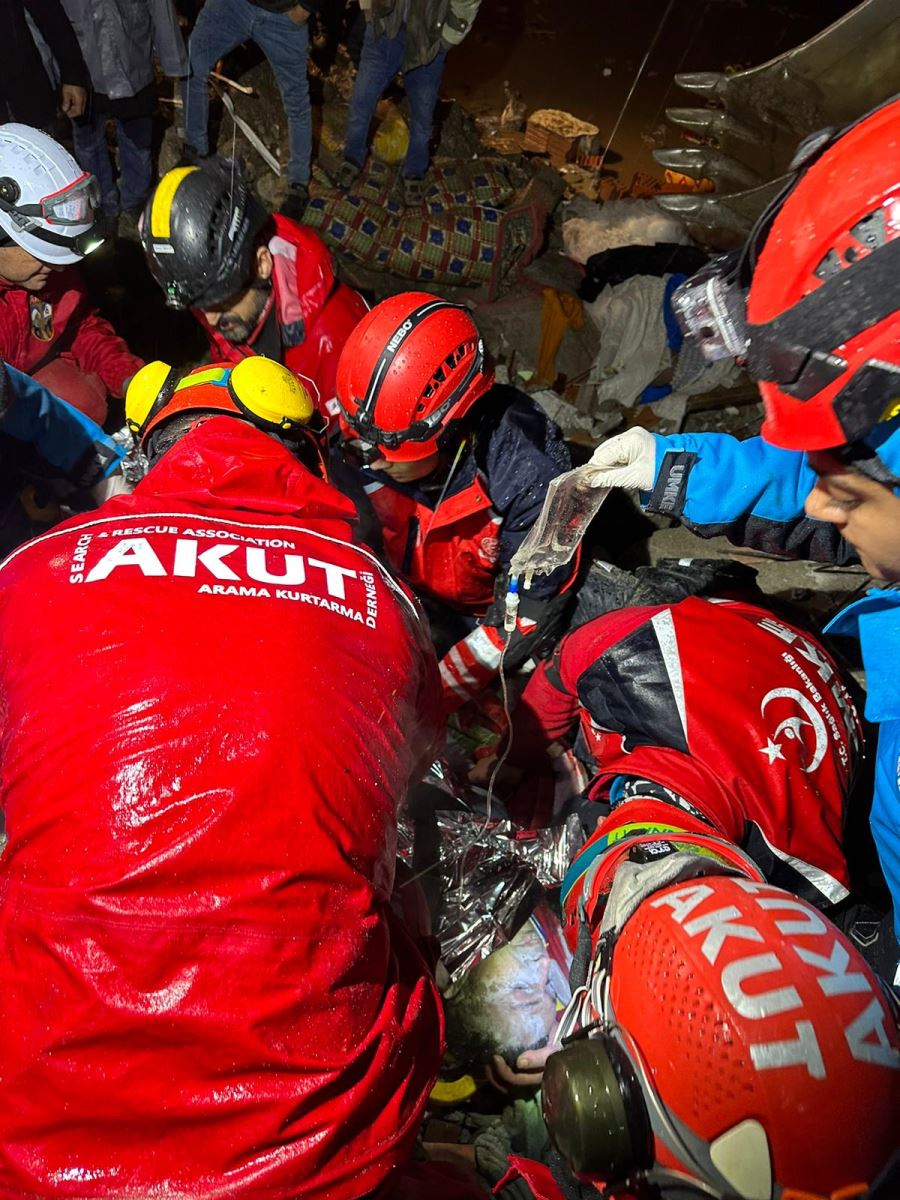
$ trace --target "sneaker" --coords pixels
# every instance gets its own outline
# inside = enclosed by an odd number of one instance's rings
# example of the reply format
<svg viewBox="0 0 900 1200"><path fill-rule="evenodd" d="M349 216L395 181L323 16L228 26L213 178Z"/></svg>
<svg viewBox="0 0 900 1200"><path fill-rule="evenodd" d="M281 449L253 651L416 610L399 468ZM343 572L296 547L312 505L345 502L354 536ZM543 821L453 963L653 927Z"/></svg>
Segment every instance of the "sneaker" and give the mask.
<svg viewBox="0 0 900 1200"><path fill-rule="evenodd" d="M361 171L361 167L351 160L345 158L334 178L334 182L337 187L344 192L349 192L359 176Z"/></svg>
<svg viewBox="0 0 900 1200"><path fill-rule="evenodd" d="M307 184L300 182L293 182L289 184L288 193L279 210L280 214L297 222L301 222L306 209L309 203L310 195Z"/></svg>
<svg viewBox="0 0 900 1200"><path fill-rule="evenodd" d="M421 178L402 176L402 190L403 202L407 208L421 207L425 203L427 188L426 180Z"/></svg>

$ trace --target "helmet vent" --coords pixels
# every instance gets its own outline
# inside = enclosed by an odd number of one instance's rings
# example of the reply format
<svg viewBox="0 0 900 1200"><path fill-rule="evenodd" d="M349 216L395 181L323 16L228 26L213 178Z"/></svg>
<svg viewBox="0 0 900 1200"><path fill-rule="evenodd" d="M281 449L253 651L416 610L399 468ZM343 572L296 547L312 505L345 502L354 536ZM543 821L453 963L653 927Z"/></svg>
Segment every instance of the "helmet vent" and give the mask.
<svg viewBox="0 0 900 1200"><path fill-rule="evenodd" d="M461 344L447 355L438 366L429 381L425 386L422 393L423 401L431 399L447 381L451 374L467 356L472 350L472 342L467 342ZM420 411L425 407L421 401L416 410Z"/></svg>
<svg viewBox="0 0 900 1200"><path fill-rule="evenodd" d="M883 207L870 212L848 230L848 234L857 244L844 247L843 252L833 248L821 259L814 272L815 276L824 281L887 243L886 217Z"/></svg>
<svg viewBox="0 0 900 1200"><path fill-rule="evenodd" d="M220 251L221 233L230 220L231 208L231 199L228 194L223 192L216 200L208 225L208 245L210 256L214 262Z"/></svg>

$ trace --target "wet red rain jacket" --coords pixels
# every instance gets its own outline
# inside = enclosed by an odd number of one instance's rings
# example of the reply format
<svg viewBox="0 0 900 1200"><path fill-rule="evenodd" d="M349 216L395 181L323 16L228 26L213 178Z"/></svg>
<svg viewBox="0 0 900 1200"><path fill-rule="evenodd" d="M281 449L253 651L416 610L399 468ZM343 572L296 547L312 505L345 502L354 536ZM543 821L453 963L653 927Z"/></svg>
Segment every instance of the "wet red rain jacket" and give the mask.
<svg viewBox="0 0 900 1200"><path fill-rule="evenodd" d="M848 869L841 846L844 809L860 747L858 718L833 660L816 640L756 607L736 602L690 598L672 606L626 608L598 618L570 633L530 679L514 718L513 755L537 755L578 720L598 767L592 796L613 799L614 810L580 854L563 884L563 895L578 895L579 880L608 846L638 833L644 811L654 813L646 832L665 826L708 833L742 847L771 882L822 906L847 896ZM619 799L615 781L628 778L647 780L675 793L682 803Z"/></svg>
<svg viewBox="0 0 900 1200"><path fill-rule="evenodd" d="M38 293L29 293L23 288L0 281L0 358L28 375L48 359L62 357L71 361L85 374L98 376L109 393L120 398L124 396L124 385L144 362L131 353L125 343L91 305L80 272L76 267L50 274L44 289Z"/></svg>
<svg viewBox="0 0 900 1200"><path fill-rule="evenodd" d="M350 544L351 504L304 470L279 442L231 418L219 416L194 429L165 456L136 490L17 549L0 568L0 794L10 836L0 876L0 1197L357 1198L391 1185L410 1149L439 1062L442 1032L438 998L421 958L391 913L397 805L436 743L437 670L412 602L369 552Z"/></svg>
<svg viewBox="0 0 900 1200"><path fill-rule="evenodd" d="M316 385L323 410L333 418L337 411L333 403L338 359L349 334L369 309L357 292L336 280L331 252L312 229L275 213L275 235L268 244L274 263L274 285L271 299L249 341L239 346L232 345L212 328L199 310L194 310L210 341L214 362L237 362L251 353L274 304L283 348L283 363L293 371Z"/></svg>

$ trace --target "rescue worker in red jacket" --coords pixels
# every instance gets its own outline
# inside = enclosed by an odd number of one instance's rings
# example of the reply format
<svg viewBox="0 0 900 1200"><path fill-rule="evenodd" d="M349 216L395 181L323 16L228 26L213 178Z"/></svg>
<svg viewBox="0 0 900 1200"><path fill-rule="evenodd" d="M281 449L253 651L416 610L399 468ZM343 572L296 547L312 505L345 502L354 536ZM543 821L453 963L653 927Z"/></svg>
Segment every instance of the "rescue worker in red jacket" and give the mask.
<svg viewBox="0 0 900 1200"><path fill-rule="evenodd" d="M213 361L237 363L254 353L285 363L296 375L314 384L320 410L333 418L337 362L351 331L368 310L363 297L336 279L331 253L313 230L279 214L269 217L245 181L240 163L212 158L199 165L178 167L164 175L146 206L141 225L141 239L151 273L165 293L168 306L178 309L191 308L208 336Z"/></svg>
<svg viewBox="0 0 900 1200"><path fill-rule="evenodd" d="M549 482L572 465L559 429L532 399L515 388L497 385L477 327L466 307L422 293L404 293L379 303L352 332L340 360L337 387L342 433L369 475L366 490L377 516L387 558L439 616L442 688L447 712L476 697L495 675L508 640L503 666L513 670L555 635L561 623L575 569L568 566L537 580L521 601L516 628L509 637L503 629L503 609L510 559L539 515Z"/></svg>
<svg viewBox="0 0 900 1200"><path fill-rule="evenodd" d="M507 1082L541 1081L544 1112L557 1153L545 1167L517 1160L514 1166L541 1200L597 1195L682 1200L689 1196L863 1196L896 1149L895 1116L900 1098L900 1040L895 1013L857 947L818 912L847 896L847 868L841 845L844 806L860 748L858 719L832 659L815 639L763 610L740 602L690 598L670 607L635 607L604 615L567 635L529 682L514 716L513 754L528 762L578 722L598 769L587 795L612 806L571 865L562 887L566 935L574 953L573 998L548 1051L524 1054Z"/></svg>
<svg viewBox="0 0 900 1200"><path fill-rule="evenodd" d="M826 909L848 897L849 879L842 843L844 812L862 743L858 716L835 663L818 641L762 609L742 602L692 597L671 606L631 607L604 615L569 633L529 680L513 717L513 760L532 763L577 722L597 768L586 798L612 806L612 815L572 866L563 886L564 900L605 847L641 828L663 837L687 831L727 840L752 858L766 879Z"/></svg>
<svg viewBox="0 0 900 1200"><path fill-rule="evenodd" d="M416 605L369 551L351 541L352 505L319 476L304 434L312 402L286 367L253 358L234 367L205 367L179 382L153 363L131 385L127 412L153 465L136 489L18 549L0 567L0 694L3 710L0 797L7 824L0 905L3 1043L0 1053L0 1195L347 1198L388 1195L412 1146L441 1055L441 1015L432 978L413 943L391 913L397 806L436 746L436 669Z"/></svg>
<svg viewBox="0 0 900 1200"><path fill-rule="evenodd" d="M33 376L55 394L100 425L107 419L107 395L123 398L128 381L143 364L91 305L77 264L103 241L95 230L98 191L95 178L82 170L69 153L49 136L22 124L0 125L0 357L16 369Z"/></svg>

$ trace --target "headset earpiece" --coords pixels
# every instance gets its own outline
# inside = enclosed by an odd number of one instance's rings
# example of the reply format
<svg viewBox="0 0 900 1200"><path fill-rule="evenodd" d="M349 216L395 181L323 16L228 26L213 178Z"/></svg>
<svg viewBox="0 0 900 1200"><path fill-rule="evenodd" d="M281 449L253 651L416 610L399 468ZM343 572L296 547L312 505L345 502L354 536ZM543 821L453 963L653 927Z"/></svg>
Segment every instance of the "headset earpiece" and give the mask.
<svg viewBox="0 0 900 1200"><path fill-rule="evenodd" d="M594 1032L591 1037L579 1037L547 1060L542 1086L543 1115L553 1143L578 1179L590 1182L620 1182L637 1171L649 1169L654 1164L654 1140L649 1116L635 1069L623 1047L610 1034Z"/></svg>

